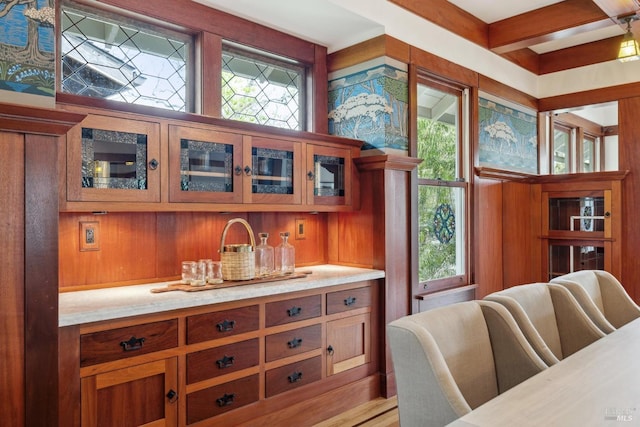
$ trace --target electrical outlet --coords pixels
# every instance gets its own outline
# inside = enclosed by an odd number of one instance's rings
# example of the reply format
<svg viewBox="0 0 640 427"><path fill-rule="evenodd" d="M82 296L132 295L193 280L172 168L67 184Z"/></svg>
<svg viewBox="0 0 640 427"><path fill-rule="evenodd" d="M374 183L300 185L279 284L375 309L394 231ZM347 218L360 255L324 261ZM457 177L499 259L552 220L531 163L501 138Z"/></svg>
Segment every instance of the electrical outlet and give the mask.
<svg viewBox="0 0 640 427"><path fill-rule="evenodd" d="M80 251L96 251L100 250L99 241L100 243L99 222L97 221L81 221L79 229L79 245Z"/></svg>
<svg viewBox="0 0 640 427"><path fill-rule="evenodd" d="M303 219L296 219L295 222L295 238L296 240L300 240L305 239L305 220Z"/></svg>

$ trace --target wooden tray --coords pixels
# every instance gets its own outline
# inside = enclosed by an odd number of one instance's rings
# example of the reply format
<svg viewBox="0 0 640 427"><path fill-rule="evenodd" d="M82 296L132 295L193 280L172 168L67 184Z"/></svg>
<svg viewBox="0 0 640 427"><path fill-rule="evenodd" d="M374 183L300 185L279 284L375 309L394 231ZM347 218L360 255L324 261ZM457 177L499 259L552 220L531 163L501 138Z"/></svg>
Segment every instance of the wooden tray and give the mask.
<svg viewBox="0 0 640 427"><path fill-rule="evenodd" d="M307 275L312 273L309 271L303 271L285 275L277 275L261 278L255 278L250 280L240 281L225 281L219 284L208 284L201 286L193 286L179 282L170 283L166 287L150 289L152 293L157 293L173 291L195 292L216 289L246 285L293 279L306 277Z"/></svg>

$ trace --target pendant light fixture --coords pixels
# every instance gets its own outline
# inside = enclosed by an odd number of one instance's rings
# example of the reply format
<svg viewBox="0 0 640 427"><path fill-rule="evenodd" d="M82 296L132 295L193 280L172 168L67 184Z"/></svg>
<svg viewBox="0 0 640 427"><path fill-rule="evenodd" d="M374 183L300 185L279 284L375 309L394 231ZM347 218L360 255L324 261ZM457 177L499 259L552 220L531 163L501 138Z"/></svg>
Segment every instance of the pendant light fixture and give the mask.
<svg viewBox="0 0 640 427"><path fill-rule="evenodd" d="M639 18L635 14L620 18L620 22L627 24L626 32L620 46L618 56L618 60L621 62L627 62L636 60L640 59L640 48L631 30L631 22Z"/></svg>

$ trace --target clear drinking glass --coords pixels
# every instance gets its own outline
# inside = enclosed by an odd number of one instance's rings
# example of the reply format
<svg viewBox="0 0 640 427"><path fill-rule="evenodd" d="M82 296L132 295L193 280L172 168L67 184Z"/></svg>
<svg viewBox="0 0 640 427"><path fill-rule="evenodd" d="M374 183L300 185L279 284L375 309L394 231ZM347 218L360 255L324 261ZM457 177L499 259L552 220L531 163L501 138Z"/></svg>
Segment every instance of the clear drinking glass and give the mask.
<svg viewBox="0 0 640 427"><path fill-rule="evenodd" d="M255 249L256 275L258 277L266 277L274 273L274 248L267 243L267 241L269 234L265 232L259 233L260 243Z"/></svg>
<svg viewBox="0 0 640 427"><path fill-rule="evenodd" d="M209 260L207 267L207 283L212 284L219 284L223 283L222 270L222 265L220 261L215 261Z"/></svg>
<svg viewBox="0 0 640 427"><path fill-rule="evenodd" d="M295 248L288 242L289 232L280 232L280 236L282 239L282 243L275 248L275 272L278 274L293 274L295 267Z"/></svg>
<svg viewBox="0 0 640 427"><path fill-rule="evenodd" d="M182 261L181 279L182 277L181 283L186 284L191 284L192 281L195 280L197 272L197 263L194 261Z"/></svg>

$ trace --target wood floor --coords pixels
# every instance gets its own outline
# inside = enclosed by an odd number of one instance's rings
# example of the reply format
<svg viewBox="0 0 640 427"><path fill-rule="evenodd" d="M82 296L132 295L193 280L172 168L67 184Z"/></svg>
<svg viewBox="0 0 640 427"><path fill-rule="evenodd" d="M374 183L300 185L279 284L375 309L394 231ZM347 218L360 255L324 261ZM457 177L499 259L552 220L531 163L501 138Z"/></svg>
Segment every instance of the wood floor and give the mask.
<svg viewBox="0 0 640 427"><path fill-rule="evenodd" d="M397 396L387 399L380 397L376 399L359 406L316 425L313 427L399 427L399 423L397 405Z"/></svg>

